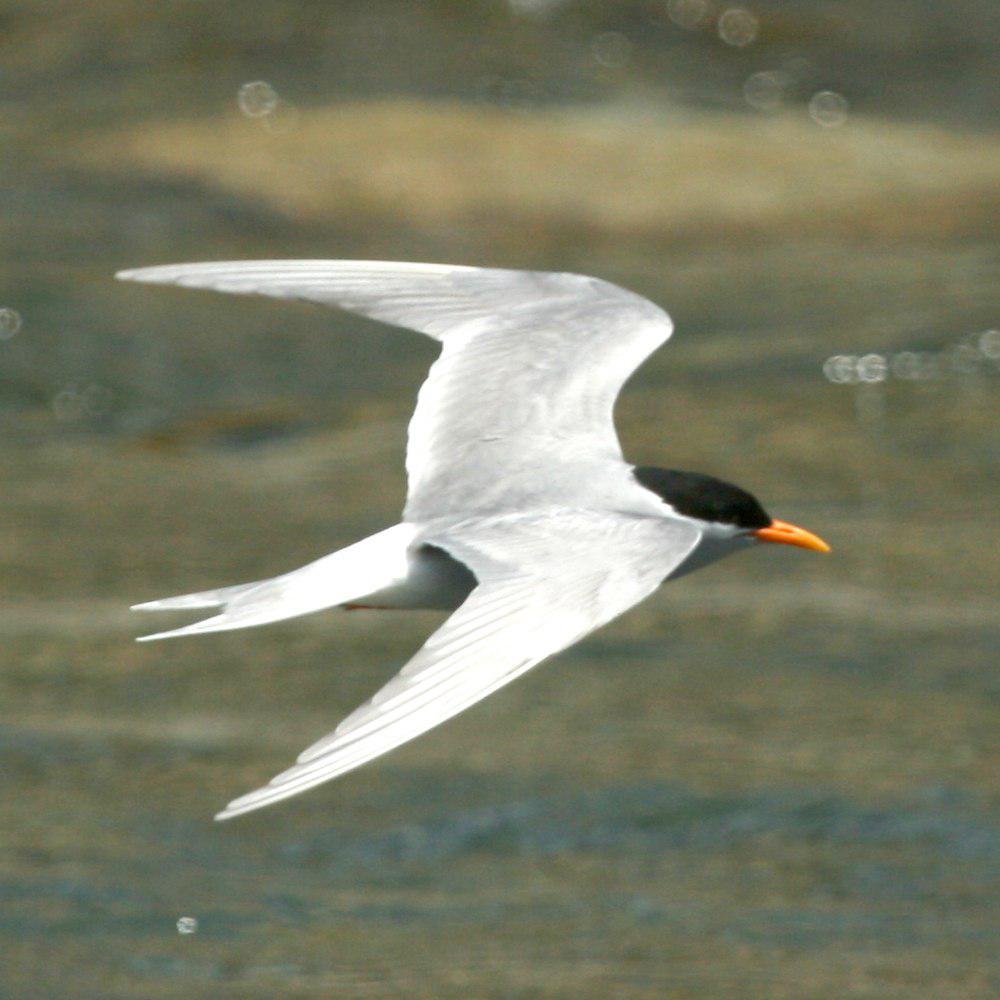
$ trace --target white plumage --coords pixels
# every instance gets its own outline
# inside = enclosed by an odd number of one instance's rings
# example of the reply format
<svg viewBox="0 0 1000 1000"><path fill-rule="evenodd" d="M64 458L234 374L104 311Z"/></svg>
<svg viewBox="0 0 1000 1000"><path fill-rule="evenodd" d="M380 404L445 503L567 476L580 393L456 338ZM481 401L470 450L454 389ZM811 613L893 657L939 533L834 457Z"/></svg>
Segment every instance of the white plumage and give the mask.
<svg viewBox="0 0 1000 1000"><path fill-rule="evenodd" d="M402 523L291 573L269 580L137 605L138 610L215 607L220 613L195 625L145 637L150 639L247 627L354 602L387 607L448 606L458 608L392 681L267 785L232 802L217 818L224 819L279 801L353 769L453 716L645 598L698 547L707 526L677 513L637 482L622 456L612 420L613 404L626 378L672 331L670 320L655 304L605 281L580 275L421 264L345 261L263 261L172 265L120 272L128 280L316 301L424 333L442 342L442 351L422 388L410 426L407 460L409 487ZM713 544L737 534L715 531Z"/></svg>

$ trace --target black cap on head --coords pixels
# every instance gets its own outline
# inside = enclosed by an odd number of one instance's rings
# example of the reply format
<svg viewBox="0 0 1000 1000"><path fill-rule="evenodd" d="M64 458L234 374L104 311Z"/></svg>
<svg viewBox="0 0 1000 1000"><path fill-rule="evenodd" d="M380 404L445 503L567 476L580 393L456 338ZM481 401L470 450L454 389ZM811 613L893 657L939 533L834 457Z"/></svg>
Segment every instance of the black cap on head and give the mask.
<svg viewBox="0 0 1000 1000"><path fill-rule="evenodd" d="M636 467L633 472L639 482L669 504L680 514L709 522L727 524L750 530L769 526L773 521L754 496L738 487L704 474L648 467Z"/></svg>

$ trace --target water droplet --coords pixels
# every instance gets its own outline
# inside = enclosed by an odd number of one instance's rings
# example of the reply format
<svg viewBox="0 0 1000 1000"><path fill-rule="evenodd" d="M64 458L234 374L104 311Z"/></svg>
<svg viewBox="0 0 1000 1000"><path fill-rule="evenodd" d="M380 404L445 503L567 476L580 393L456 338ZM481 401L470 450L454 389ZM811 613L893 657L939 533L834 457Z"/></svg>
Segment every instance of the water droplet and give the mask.
<svg viewBox="0 0 1000 1000"><path fill-rule="evenodd" d="M667 6L668 15L672 21L680 27L690 30L694 30L702 26L707 19L709 8L708 0L670 0Z"/></svg>
<svg viewBox="0 0 1000 1000"><path fill-rule="evenodd" d="M849 107L848 102L844 96L832 91L820 91L814 95L809 102L808 108L810 116L817 124L828 128L839 127L847 121Z"/></svg>
<svg viewBox="0 0 1000 1000"><path fill-rule="evenodd" d="M627 65L631 54L632 45L629 39L621 33L612 31L602 33L594 37L591 43L591 50L596 61L602 66L613 69Z"/></svg>
<svg viewBox="0 0 1000 1000"><path fill-rule="evenodd" d="M978 348L983 356L993 361L1000 361L1000 330L992 329L983 332L978 336L977 341Z"/></svg>
<svg viewBox="0 0 1000 1000"><path fill-rule="evenodd" d="M744 83L743 92L746 102L752 107L761 111L773 111L778 109L784 101L786 88L790 82L788 75L779 71L763 71L752 74Z"/></svg>
<svg viewBox="0 0 1000 1000"><path fill-rule="evenodd" d="M274 88L267 82L258 80L243 84L239 89L237 99L241 112L248 117L255 118L261 118L273 113L279 102L279 98Z"/></svg>
<svg viewBox="0 0 1000 1000"><path fill-rule="evenodd" d="M749 11L743 8L729 8L720 15L717 24L718 35L726 44L740 48L745 47L753 43L757 37L759 28L758 19Z"/></svg>
<svg viewBox="0 0 1000 1000"><path fill-rule="evenodd" d="M866 383L875 383L885 381L888 373L888 364L886 359L882 354L871 353L858 358L856 365L857 378Z"/></svg>
<svg viewBox="0 0 1000 1000"><path fill-rule="evenodd" d="M4 307L0 309L0 340L9 340L18 334L22 326L22 318L19 312L12 308Z"/></svg>
<svg viewBox="0 0 1000 1000"><path fill-rule="evenodd" d="M198 922L196 918L188 916L183 916L177 920L176 927L179 934L184 935L191 935L196 933L198 929Z"/></svg>

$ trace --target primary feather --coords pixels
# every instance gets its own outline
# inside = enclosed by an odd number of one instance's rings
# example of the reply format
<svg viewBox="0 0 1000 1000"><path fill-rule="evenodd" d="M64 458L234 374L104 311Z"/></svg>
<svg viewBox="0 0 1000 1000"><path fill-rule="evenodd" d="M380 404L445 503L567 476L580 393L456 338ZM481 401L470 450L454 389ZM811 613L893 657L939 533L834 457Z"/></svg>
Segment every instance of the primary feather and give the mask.
<svg viewBox="0 0 1000 1000"><path fill-rule="evenodd" d="M667 533L652 523L616 521L605 516L578 513L568 516L504 518L467 523L464 527L432 534L432 541L468 563L480 583L470 596L393 679L333 731L300 754L297 764L263 787L233 801L216 818L227 819L287 798L352 770L449 719L625 611L650 594L698 542L698 531L680 523Z"/></svg>
<svg viewBox="0 0 1000 1000"><path fill-rule="evenodd" d="M170 265L119 272L119 279L305 300L332 306L421 332L442 342L442 351L421 388L410 425L406 465L409 483L404 518L411 521L520 509L545 503L598 503L594 488L609 462L623 462L612 418L613 405L626 379L651 352L668 339L673 329L667 313L642 297L603 280L582 275L429 264L352 261L253 261Z"/></svg>

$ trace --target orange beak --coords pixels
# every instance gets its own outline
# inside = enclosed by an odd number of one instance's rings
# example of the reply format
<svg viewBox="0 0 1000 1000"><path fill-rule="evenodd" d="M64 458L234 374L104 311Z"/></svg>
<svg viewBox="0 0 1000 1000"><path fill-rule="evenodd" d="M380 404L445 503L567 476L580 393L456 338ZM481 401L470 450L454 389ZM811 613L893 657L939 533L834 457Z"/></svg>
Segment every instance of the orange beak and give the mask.
<svg viewBox="0 0 1000 1000"><path fill-rule="evenodd" d="M788 544L820 552L827 553L831 551L830 546L816 535L804 529L784 521L774 520L770 526L759 529L751 533L755 537L761 541Z"/></svg>

